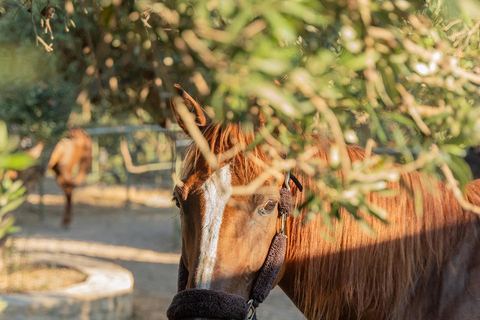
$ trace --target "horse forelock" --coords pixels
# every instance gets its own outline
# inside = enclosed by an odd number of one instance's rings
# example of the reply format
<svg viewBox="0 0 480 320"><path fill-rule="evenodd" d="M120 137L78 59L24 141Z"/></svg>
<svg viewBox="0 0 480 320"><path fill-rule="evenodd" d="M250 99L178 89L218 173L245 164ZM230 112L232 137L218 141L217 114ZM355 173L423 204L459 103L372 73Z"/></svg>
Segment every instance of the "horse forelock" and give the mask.
<svg viewBox="0 0 480 320"><path fill-rule="evenodd" d="M286 264L296 269L287 292L308 319L336 319L344 317L361 317L366 314L373 314L379 318L397 319L417 286L423 285L427 274L434 270L438 271L463 239L469 223L475 216L463 210L442 182L416 172L401 175L400 181L389 183L388 187L398 193L394 196L383 196L377 193L368 194L368 199L370 203L385 210L388 214L389 226L385 225L367 213L359 213L373 227L378 235L372 236L362 230L357 223L344 209L340 209L341 223L335 222L333 229L328 229L319 217L306 224L302 224L309 208L304 208L298 218L288 218L288 244ZM230 150L237 142L248 146L254 141L255 131L246 132L237 124L214 124L205 128L203 133L214 154L218 155ZM230 169L247 183L264 170L246 157L244 152L239 152L229 161ZM206 164L197 145L193 144L188 147L183 165L183 180L205 168ZM311 136L318 151L316 157L327 161L331 142L321 137ZM293 171L307 191L321 193L312 177ZM480 182L467 187L467 197L472 203L480 204ZM364 159L363 148L347 146L351 161ZM294 185L292 190L296 207L306 200L307 192L299 193ZM258 158L266 163L270 161L268 156L260 146L256 146L253 150ZM418 207L422 208L423 214L415 213ZM325 234L332 236L334 240L326 240ZM213 171L207 167L210 176ZM330 204L324 204L326 211Z"/></svg>
<svg viewBox="0 0 480 320"><path fill-rule="evenodd" d="M240 124L232 123L227 124L221 123L212 123L204 128L203 134L210 147L210 150L217 156L223 154L233 148L241 145L246 146L250 145L254 141L255 134L255 130L245 130ZM199 167L206 168L210 175L214 171L208 166L199 149L193 141L186 149L183 165L181 179L186 180L196 172ZM239 173L244 173L238 175L240 179L245 179L245 182L250 181L260 173L261 169L245 156L245 152L237 152L234 157L227 160L231 167L232 171ZM268 164L270 159L260 147L256 147L252 150L257 158ZM226 164L224 162L220 167Z"/></svg>

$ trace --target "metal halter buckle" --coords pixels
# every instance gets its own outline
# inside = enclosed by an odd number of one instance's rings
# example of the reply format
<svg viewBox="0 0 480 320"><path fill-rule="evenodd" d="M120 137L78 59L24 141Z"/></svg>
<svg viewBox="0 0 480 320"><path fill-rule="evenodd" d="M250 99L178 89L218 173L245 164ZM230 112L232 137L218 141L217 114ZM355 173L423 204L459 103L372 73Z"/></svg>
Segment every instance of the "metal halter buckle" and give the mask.
<svg viewBox="0 0 480 320"><path fill-rule="evenodd" d="M281 226L279 232L280 234L284 234L284 232L286 221L286 214L283 214L281 218Z"/></svg>
<svg viewBox="0 0 480 320"><path fill-rule="evenodd" d="M284 179L285 188L288 190L290 190L290 186L289 186L291 171L289 170L285 175L285 181Z"/></svg>
<svg viewBox="0 0 480 320"><path fill-rule="evenodd" d="M256 319L256 309L254 305L253 306L254 300L252 299L247 302L248 309L247 313L246 320L251 320Z"/></svg>

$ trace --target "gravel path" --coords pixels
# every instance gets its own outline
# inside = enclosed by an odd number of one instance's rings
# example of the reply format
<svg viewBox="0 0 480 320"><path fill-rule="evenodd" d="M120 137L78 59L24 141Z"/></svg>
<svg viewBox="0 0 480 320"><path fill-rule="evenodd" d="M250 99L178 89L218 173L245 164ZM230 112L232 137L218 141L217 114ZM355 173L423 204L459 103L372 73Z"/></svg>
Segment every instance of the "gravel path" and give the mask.
<svg viewBox="0 0 480 320"><path fill-rule="evenodd" d="M170 207L156 208L133 203L128 211L124 205L124 196L119 189L112 190L88 187L78 191L74 196L74 211L73 220L70 230L65 231L60 228L60 223L63 212L63 199L55 184L47 180L45 189L50 192L45 199L45 220L40 223L37 212L37 206L31 203L38 202L38 196L30 195L29 202L16 213L18 224L23 229L15 236L18 249L34 251L58 251L95 257L117 263L131 271L135 280L135 291L134 320L166 320L165 312L176 290L177 265L180 243L176 210ZM301 314L279 288L275 288L267 300L258 310L259 319L295 320L304 318ZM148 195L152 198L157 197L151 203L163 206L168 205L170 192Z"/></svg>

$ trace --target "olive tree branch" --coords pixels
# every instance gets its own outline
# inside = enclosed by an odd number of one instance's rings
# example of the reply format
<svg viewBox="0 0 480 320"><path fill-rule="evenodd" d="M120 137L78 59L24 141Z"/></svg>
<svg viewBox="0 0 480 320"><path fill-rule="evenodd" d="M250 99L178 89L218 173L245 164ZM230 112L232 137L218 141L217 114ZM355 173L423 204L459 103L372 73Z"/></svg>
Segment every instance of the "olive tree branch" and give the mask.
<svg viewBox="0 0 480 320"><path fill-rule="evenodd" d="M300 74L295 74L295 82L300 91L309 99L319 112L323 114L326 118L333 135L334 140L339 147L340 157L340 161L344 174L347 176L351 169L351 163L347 148L345 141L343 137L343 133L340 125L334 113L328 106L326 101L319 96L313 92L313 90L307 83L306 79Z"/></svg>
<svg viewBox="0 0 480 320"><path fill-rule="evenodd" d="M451 190L454 197L463 208L476 214L480 215L480 207L473 204L467 201L462 194L462 192L458 186L458 181L455 179L451 170L445 162L439 167L445 176L446 179L447 189Z"/></svg>
<svg viewBox="0 0 480 320"><path fill-rule="evenodd" d="M180 97L175 97L174 99L176 110L178 114L182 120L189 134L194 141L197 145L200 151L203 155L208 164L212 170L216 170L219 165L218 160L214 153L212 152L208 143L204 137L197 124L196 124L194 116L190 112Z"/></svg>

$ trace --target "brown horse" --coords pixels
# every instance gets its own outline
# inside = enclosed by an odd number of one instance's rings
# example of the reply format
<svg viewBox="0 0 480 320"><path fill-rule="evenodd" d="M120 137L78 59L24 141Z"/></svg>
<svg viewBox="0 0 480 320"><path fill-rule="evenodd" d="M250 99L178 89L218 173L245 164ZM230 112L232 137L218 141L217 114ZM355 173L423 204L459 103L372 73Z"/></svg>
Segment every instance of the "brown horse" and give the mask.
<svg viewBox="0 0 480 320"><path fill-rule="evenodd" d="M443 182L414 173L401 175L400 182L390 182L388 187L397 191L396 196L387 196L371 193L368 200L388 213L389 227L366 214L365 218L377 232L376 237L365 233L344 209L340 210L341 221L336 221L332 231L333 241L326 240L322 233L326 228L319 217L306 224L302 223L309 208L302 209L299 217L289 217L286 222L287 248L285 260L275 281L308 319L480 319L480 228L478 216L462 209ZM231 194L234 187L248 184L265 170L243 152L224 162L215 171L210 167L197 146L193 143L187 151L183 169L182 186L175 189L174 198L181 212L182 248L181 276L185 276L184 291L216 290L250 299L253 284L266 258L272 239L278 231L277 205L282 181L278 182L271 178L264 183L263 192L249 196ZM187 106L195 107L197 123L212 152L218 155L230 150L237 144L249 145L255 138L255 132L245 132L239 124L213 124L198 104L186 92L181 92ZM466 188L466 199L472 203L480 205L480 181L475 181ZM312 137L316 142L316 157L327 159L331 142L320 137ZM305 189L321 194L313 179L294 170ZM305 192L300 193L294 183L290 183L296 207L306 200ZM364 158L364 150L357 147L347 147L352 162ZM414 192L423 195L423 215L415 214ZM257 158L269 164L269 159L261 147L257 146L253 151ZM176 113L182 128L186 125Z"/></svg>
<svg viewBox="0 0 480 320"><path fill-rule="evenodd" d="M60 140L55 147L48 163L48 167L54 170L56 174L56 180L58 184L62 189L66 197L66 206L62 224L63 228L68 228L72 218L72 193L74 188L80 185L84 182L87 173L90 168L92 160L92 141L89 135L81 128L73 128L69 130L68 137ZM74 169L79 168L74 178Z"/></svg>

